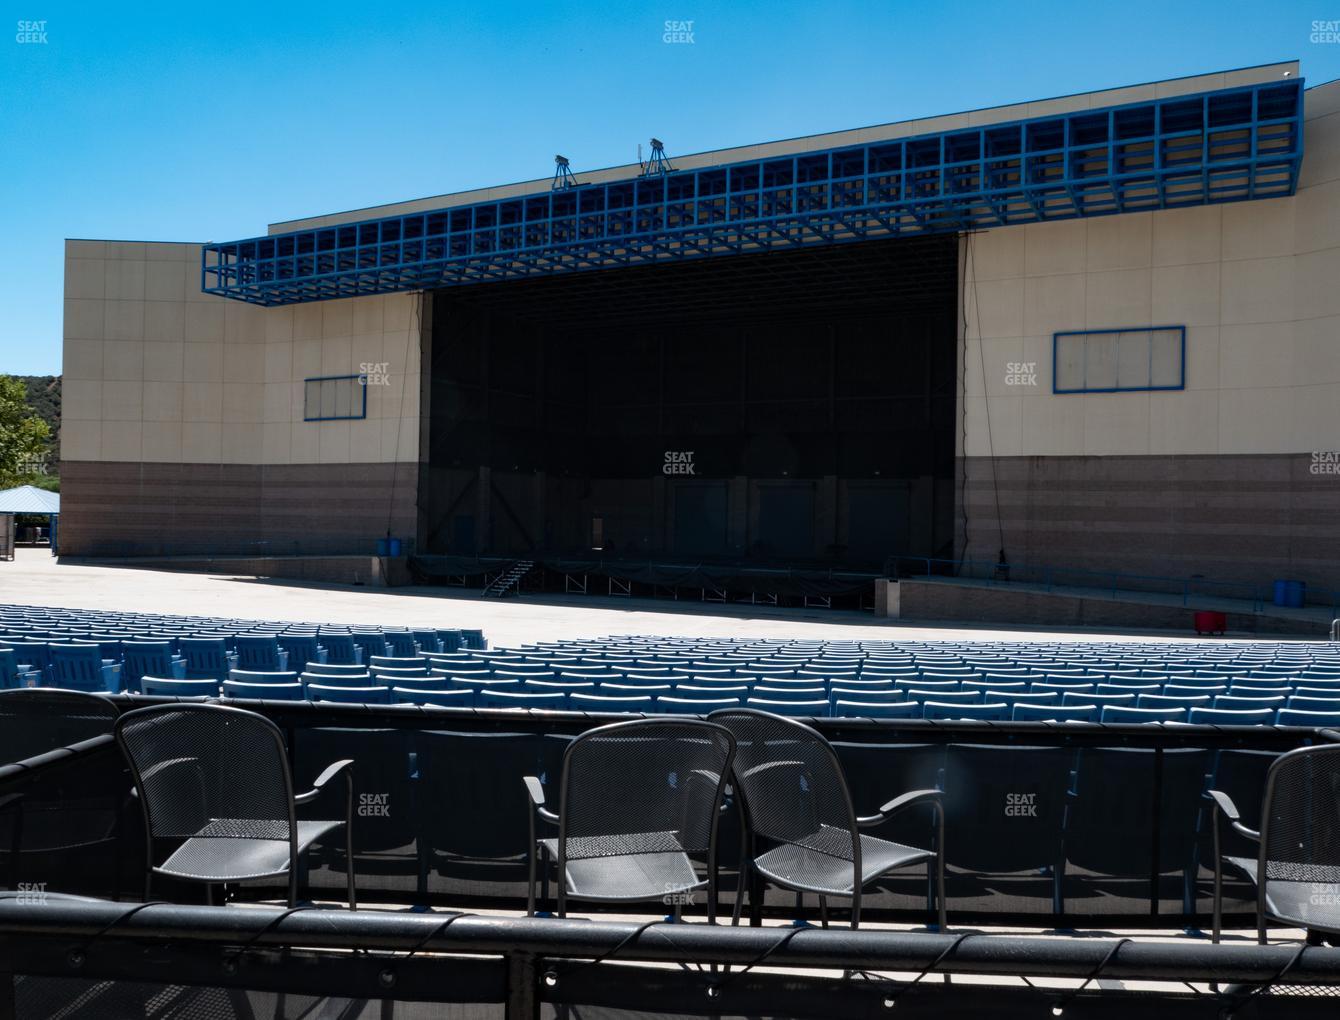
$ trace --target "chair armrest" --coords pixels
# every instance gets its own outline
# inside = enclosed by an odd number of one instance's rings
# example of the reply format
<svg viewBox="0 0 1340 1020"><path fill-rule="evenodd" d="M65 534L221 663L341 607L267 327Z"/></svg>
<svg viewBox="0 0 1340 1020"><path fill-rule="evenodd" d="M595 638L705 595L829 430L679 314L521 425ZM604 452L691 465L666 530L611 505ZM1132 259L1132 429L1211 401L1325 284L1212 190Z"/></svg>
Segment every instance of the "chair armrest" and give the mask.
<svg viewBox="0 0 1340 1020"><path fill-rule="evenodd" d="M1256 841L1260 841L1260 833L1247 827L1241 823L1240 814L1230 796L1226 792L1210 789L1207 793L1214 803L1217 812L1223 814L1230 822L1234 830L1247 837Z"/></svg>
<svg viewBox="0 0 1340 1020"><path fill-rule="evenodd" d="M22 793L18 792L0 796L0 810L3 810L22 801L25 795Z"/></svg>
<svg viewBox="0 0 1340 1020"><path fill-rule="evenodd" d="M876 815L856 818L858 827L868 827L881 823L893 815L907 808L923 802L934 803L938 810L941 806L942 791L935 789L922 789L905 793L882 805Z"/></svg>
<svg viewBox="0 0 1340 1020"><path fill-rule="evenodd" d="M543 786L538 778L534 776L525 776L523 778L529 797L537 815L544 820L555 823L559 821L558 815L547 809L545 805L546 800Z"/></svg>
<svg viewBox="0 0 1340 1020"><path fill-rule="evenodd" d="M321 791L333 778L342 773L346 774L346 781L352 784L352 768L354 761L350 759L333 762L318 776L310 790L294 797L295 804L306 804L315 799Z"/></svg>

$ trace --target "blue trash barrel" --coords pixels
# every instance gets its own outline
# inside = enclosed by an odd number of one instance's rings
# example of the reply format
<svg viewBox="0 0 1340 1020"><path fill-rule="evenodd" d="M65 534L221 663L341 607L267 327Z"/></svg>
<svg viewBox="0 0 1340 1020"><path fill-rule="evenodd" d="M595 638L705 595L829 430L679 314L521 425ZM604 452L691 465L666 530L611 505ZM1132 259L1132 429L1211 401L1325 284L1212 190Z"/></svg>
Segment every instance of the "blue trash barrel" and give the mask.
<svg viewBox="0 0 1340 1020"><path fill-rule="evenodd" d="M388 539L384 538L380 538L376 540L376 555L380 557L384 557L388 555Z"/></svg>
<svg viewBox="0 0 1340 1020"><path fill-rule="evenodd" d="M1292 608L1301 608L1305 605L1306 582L1294 580L1275 580L1273 603L1278 606Z"/></svg>
<svg viewBox="0 0 1340 1020"><path fill-rule="evenodd" d="M389 540L389 555L392 557L397 557L401 555L402 542L400 538L394 538L394 537Z"/></svg>

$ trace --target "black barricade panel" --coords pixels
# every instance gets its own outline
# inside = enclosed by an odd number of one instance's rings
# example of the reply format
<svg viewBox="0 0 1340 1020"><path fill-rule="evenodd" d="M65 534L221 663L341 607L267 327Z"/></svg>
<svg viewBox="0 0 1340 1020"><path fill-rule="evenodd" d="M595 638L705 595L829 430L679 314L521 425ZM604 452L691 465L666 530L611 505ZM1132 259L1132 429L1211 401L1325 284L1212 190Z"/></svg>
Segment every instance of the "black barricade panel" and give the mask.
<svg viewBox="0 0 1340 1020"><path fill-rule="evenodd" d="M418 889L421 870L419 863L421 818L427 805L419 804L414 759L414 732L389 729L362 730L317 728L297 731L293 742L295 791L305 791L327 766L342 759L353 759L354 797L353 842L357 874L380 887L401 891ZM309 881L316 887L344 889L344 834L338 831L330 845L312 849ZM315 804L302 809L305 817L344 818L345 786L341 779L328 787Z"/></svg>
<svg viewBox="0 0 1340 1020"><path fill-rule="evenodd" d="M415 734L420 797L425 807L421 814L432 892L458 896L525 896L530 804L522 778L533 774L543 782L551 809L557 810L562 758L571 736L548 734L425 731Z"/></svg>
<svg viewBox="0 0 1340 1020"><path fill-rule="evenodd" d="M944 790L948 874L946 894L950 909L997 911L1014 915L1046 915L1060 912L1065 830L1071 772L1077 756L1073 749L1029 746L953 745L946 748Z"/></svg>
<svg viewBox="0 0 1340 1020"><path fill-rule="evenodd" d="M1238 749L1224 749L1212 753L1210 774L1206 788L1226 792L1239 810L1243 824L1259 832L1267 772L1277 756L1275 752ZM1213 839L1213 814L1211 802L1205 797L1201 805L1200 837L1198 841L1200 882L1196 900L1196 912L1206 916L1212 911ZM1231 867L1224 868L1225 911L1230 912L1255 910L1255 893L1253 885ZM1226 819L1220 819L1220 849L1223 856L1256 858L1257 844L1234 831Z"/></svg>
<svg viewBox="0 0 1340 1020"><path fill-rule="evenodd" d="M132 782L117 747L110 741L91 752L23 776L13 787L0 793L17 793L19 798L0 806L0 884L9 889L32 893L55 892L96 895L138 894L143 870L143 821L138 805L130 796Z"/></svg>
<svg viewBox="0 0 1340 1020"><path fill-rule="evenodd" d="M892 744L835 742L834 747L844 772L857 816L875 814L881 806L904 792L919 789L943 788L945 747L931 744ZM869 884L862 895L862 910L894 909L920 912L927 908L929 890L925 869L915 867L897 871ZM913 807L870 833L879 837L913 846L930 848L934 846L935 828L933 811L928 807ZM769 890L769 901L785 902L792 894Z"/></svg>

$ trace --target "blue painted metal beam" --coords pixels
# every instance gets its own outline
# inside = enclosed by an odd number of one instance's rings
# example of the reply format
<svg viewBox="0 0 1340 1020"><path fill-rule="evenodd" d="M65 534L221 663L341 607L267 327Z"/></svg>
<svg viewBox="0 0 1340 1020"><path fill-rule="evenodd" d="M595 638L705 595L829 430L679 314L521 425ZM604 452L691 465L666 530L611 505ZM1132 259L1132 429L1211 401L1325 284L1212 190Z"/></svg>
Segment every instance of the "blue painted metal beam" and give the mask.
<svg viewBox="0 0 1340 1020"><path fill-rule="evenodd" d="M1303 151L1303 81L1289 80L967 129L561 189L538 194L204 246L202 253L202 290L262 305L275 305L832 244L912 234L958 232L1016 224L1291 195L1296 189Z"/></svg>

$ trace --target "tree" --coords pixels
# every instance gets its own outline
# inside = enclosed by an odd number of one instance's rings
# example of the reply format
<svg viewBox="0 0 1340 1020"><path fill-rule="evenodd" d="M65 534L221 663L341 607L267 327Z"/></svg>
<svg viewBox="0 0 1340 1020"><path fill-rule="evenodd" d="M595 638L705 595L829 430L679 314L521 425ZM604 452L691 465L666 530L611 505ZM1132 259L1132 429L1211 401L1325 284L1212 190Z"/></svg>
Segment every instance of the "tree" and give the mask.
<svg viewBox="0 0 1340 1020"><path fill-rule="evenodd" d="M25 466L44 453L49 435L48 425L32 412L26 401L26 387L22 381L6 376L0 376L0 486L9 487L21 483L26 475Z"/></svg>

